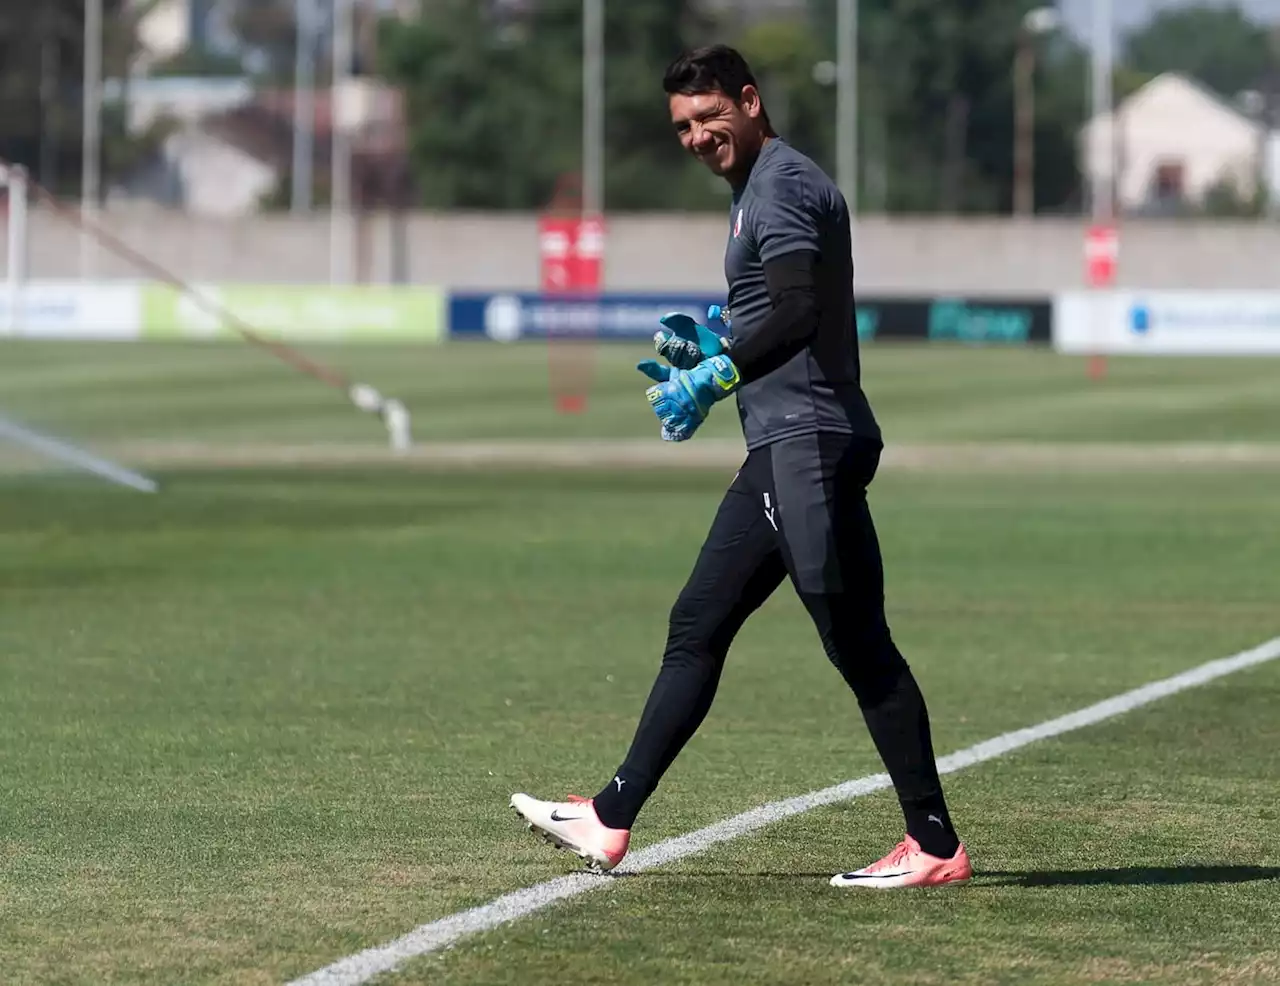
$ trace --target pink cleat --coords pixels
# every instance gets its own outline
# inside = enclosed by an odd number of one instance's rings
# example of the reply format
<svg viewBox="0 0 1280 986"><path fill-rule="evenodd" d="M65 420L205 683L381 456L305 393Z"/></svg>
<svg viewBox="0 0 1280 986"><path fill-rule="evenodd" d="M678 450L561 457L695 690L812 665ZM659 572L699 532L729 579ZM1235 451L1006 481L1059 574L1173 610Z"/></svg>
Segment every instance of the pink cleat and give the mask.
<svg viewBox="0 0 1280 986"><path fill-rule="evenodd" d="M924 852L916 840L908 835L886 857L860 870L836 875L829 881L833 887L848 888L890 889L904 887L925 887L967 882L972 876L972 868L965 847L961 845L950 859L933 856Z"/></svg>
<svg viewBox="0 0 1280 986"><path fill-rule="evenodd" d="M572 851L587 862L588 868L598 872L605 872L616 868L628 851L630 834L629 830L607 828L596 814L592 800L573 796L566 802L551 802L538 800L518 792L512 796L510 804L527 823L529 829L539 833L552 845Z"/></svg>

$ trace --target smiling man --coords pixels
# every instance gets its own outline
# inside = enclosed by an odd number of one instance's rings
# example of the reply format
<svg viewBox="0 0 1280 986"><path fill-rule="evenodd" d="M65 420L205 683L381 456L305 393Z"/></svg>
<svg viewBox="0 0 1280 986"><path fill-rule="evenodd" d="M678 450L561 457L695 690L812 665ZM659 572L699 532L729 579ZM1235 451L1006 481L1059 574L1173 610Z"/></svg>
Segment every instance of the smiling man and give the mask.
<svg viewBox="0 0 1280 986"><path fill-rule="evenodd" d="M832 886L882 889L963 882L971 876L970 861L953 828L937 772L926 707L915 678L892 638L885 614L881 553L866 497L883 451L880 430L861 387L854 301L850 217L844 198L825 172L775 134L749 66L735 50L719 45L685 54L671 64L663 83L680 143L734 190L725 265L731 314L729 338L684 316L668 317L654 341L671 368L647 360L639 368L658 383L647 392L668 441L690 439L716 402L736 394L748 455L719 508L689 579L672 609L665 655L629 753L611 781L593 798L549 803L516 793L510 802L534 829L604 870L618 865L629 847L630 830L642 807L711 707L730 645L745 622L787 578L806 607L827 655L851 688L900 801L908 834L887 856L860 870L835 875ZM793 656L779 654L779 674Z"/></svg>

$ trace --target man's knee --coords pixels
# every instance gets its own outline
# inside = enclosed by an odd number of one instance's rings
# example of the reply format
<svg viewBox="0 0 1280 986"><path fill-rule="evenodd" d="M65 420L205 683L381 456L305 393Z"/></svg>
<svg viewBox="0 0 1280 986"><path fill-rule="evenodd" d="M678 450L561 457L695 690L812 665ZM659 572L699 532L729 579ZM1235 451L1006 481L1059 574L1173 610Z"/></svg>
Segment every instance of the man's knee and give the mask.
<svg viewBox="0 0 1280 986"><path fill-rule="evenodd" d="M717 630L719 622L700 601L683 592L673 606L670 613L667 645L664 655L664 664L703 664L713 668L717 662Z"/></svg>
<svg viewBox="0 0 1280 986"><path fill-rule="evenodd" d="M897 646L882 612L861 610L840 596L805 596L805 602L818 629L827 656L864 703L876 701L876 696L892 688L908 666Z"/></svg>

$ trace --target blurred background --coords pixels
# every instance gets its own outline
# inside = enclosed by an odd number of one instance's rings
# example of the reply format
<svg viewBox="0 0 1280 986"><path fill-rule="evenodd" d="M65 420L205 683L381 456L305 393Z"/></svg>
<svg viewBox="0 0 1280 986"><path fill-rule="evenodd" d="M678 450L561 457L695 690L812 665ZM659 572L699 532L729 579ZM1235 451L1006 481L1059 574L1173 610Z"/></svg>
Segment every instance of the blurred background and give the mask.
<svg viewBox="0 0 1280 986"><path fill-rule="evenodd" d="M1114 39L1113 93L1134 133L1117 140L1119 203L1126 215L1254 216L1263 213L1276 176L1267 163L1280 83L1280 6L1273 0L1112 0L922 2L913 0L650 0L604 3L601 37L583 36L592 3L564 0L51 0L34 16L13 12L4 19L3 154L61 195L94 194L83 187L86 126L101 121L98 197L110 209L164 208L196 217L236 218L324 210L333 199L332 138L341 130L351 141L351 186L337 191L359 209L530 211L546 207L563 177L583 164L583 53L602 43L604 200L611 212L715 211L725 204L724 189L675 152L660 93L661 70L681 47L723 40L743 49L761 76L772 116L787 137L835 175L845 127L856 131L857 201L865 215L1077 215L1087 207L1089 182L1105 153L1082 157L1081 143L1111 107L1093 105L1089 61L1099 37ZM1184 146L1158 146L1143 133L1151 122L1143 99L1182 110ZM857 105L839 106L841 38L855 35ZM1016 152L1020 125L1034 152L1034 168L1020 169ZM1205 140L1202 127L1215 125L1238 139ZM1172 74L1187 87L1159 99ZM1204 157L1216 142L1220 159Z"/></svg>
<svg viewBox="0 0 1280 986"><path fill-rule="evenodd" d="M4 346L1 405L96 436L119 406L73 408L83 379L22 392L33 362L137 373L140 388L162 377L188 395L216 360L231 361L237 382L260 358L173 343L241 339L244 325L294 346L325 348L320 361L375 378L425 401L458 378L455 339L646 339L661 312L723 301L722 261L728 189L679 150L660 89L662 70L681 48L723 40L744 50L759 75L771 117L785 137L835 175L855 209L859 332L865 342L994 343L1094 357L1129 353L1251 356L1280 350L1280 159L1280 0L1058 0L396 0L48 0L34 14L15 8L1 18L0 155L33 182L21 206L10 182L5 201L7 284L0 333L29 344ZM550 378L536 356L520 357L565 410L580 410L599 387L597 354L554 345ZM543 431L579 435L582 423L545 421ZM43 349L31 337L91 347ZM127 352L101 342L138 341Z"/></svg>

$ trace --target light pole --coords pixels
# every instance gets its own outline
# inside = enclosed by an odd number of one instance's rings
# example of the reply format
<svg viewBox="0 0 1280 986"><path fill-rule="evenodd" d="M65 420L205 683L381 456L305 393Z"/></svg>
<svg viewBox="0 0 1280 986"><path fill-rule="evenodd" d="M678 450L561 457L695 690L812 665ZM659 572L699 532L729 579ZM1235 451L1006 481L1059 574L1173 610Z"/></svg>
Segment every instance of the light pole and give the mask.
<svg viewBox="0 0 1280 986"><path fill-rule="evenodd" d="M351 284L354 280L353 243L354 233L352 191L352 136L348 128L352 121L347 118L347 100L351 98L351 85L353 64L354 0L333 0L333 59L330 96L331 152L330 253L331 283L337 285Z"/></svg>
<svg viewBox="0 0 1280 986"><path fill-rule="evenodd" d="M858 47L859 9L858 0L839 0L837 11L837 126L837 183L846 200L851 217L851 224L856 224L858 173L857 115L858 111Z"/></svg>
<svg viewBox="0 0 1280 986"><path fill-rule="evenodd" d="M315 67L318 12L314 0L296 0L295 10L296 34L294 117L291 209L296 214L310 213L313 201L313 172L315 117Z"/></svg>
<svg viewBox="0 0 1280 986"><path fill-rule="evenodd" d="M1103 120L1108 121L1103 137L1095 136L1107 149L1107 167L1100 167L1091 161L1090 213L1095 224L1109 225L1115 217L1115 169L1117 149L1117 122L1114 111L1112 74L1114 70L1114 37L1112 0L1092 0L1091 118L1100 125Z"/></svg>
<svg viewBox="0 0 1280 986"><path fill-rule="evenodd" d="M81 215L91 222L98 212L101 194L101 124L103 76L103 0L86 0L84 28L84 59L83 94ZM96 276L96 242L93 237L81 232L81 278Z"/></svg>
<svg viewBox="0 0 1280 986"><path fill-rule="evenodd" d="M1106 120L1105 143L1108 163L1101 167L1096 159L1089 162L1091 228L1088 242L1101 254L1096 264L1091 260L1089 273L1095 301L1091 319L1094 334L1104 333L1117 317L1111 291L1115 281L1115 263L1119 238L1114 227L1116 210L1117 128L1113 87L1114 57L1113 0L1092 0L1091 88L1092 118L1098 130ZM1088 362L1088 375L1096 380L1106 376L1107 364L1104 344L1094 346ZM1095 133L1093 140L1102 139Z"/></svg>
<svg viewBox="0 0 1280 986"><path fill-rule="evenodd" d="M1029 11L1023 18L1020 26L1014 63L1013 84L1015 108L1014 147L1014 213L1020 216L1031 216L1034 212L1034 147L1036 38L1057 29L1060 23L1060 16L1056 8L1042 7Z"/></svg>
<svg viewBox="0 0 1280 986"><path fill-rule="evenodd" d="M602 215L604 207L604 53L605 43L604 0L583 0L584 45L583 50L583 97L582 200L583 214L590 216Z"/></svg>

